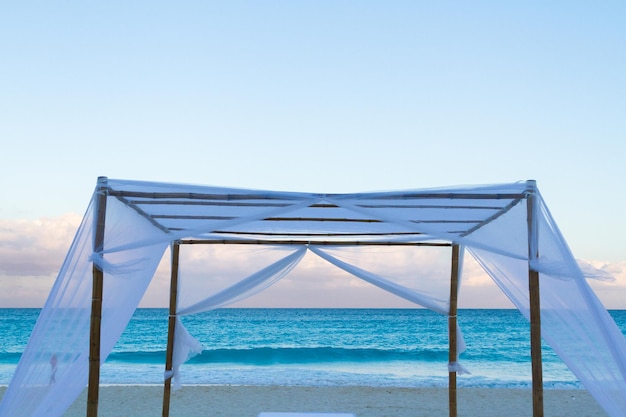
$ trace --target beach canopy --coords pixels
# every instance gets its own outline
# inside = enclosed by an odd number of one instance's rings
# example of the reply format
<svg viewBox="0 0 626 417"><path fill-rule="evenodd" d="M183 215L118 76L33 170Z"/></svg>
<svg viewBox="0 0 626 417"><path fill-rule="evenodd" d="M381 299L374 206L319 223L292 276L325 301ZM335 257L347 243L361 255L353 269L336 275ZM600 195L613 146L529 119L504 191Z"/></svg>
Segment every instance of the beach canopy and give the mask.
<svg viewBox="0 0 626 417"><path fill-rule="evenodd" d="M180 365L201 346L185 329L178 317L229 305L270 286L291 271L307 253L415 304L449 316L451 345L449 368L451 376L463 370L456 359L463 348L462 338L456 328L456 301L463 253L470 253L530 323L533 361L533 401L541 406L541 337L550 345L610 417L626 415L626 340L585 279L600 273L579 267L533 180L504 184L345 194L283 192L108 179L100 177L89 206L0 405L0 416L61 416L89 383L87 415L97 415L99 367L114 347L150 283L167 248L172 255L172 301L170 307L170 345L165 383L179 376ZM232 281L210 274L221 259L214 258L206 268L207 291L195 287L196 299L188 305L176 301L176 293L185 290L183 281L178 280L178 247L188 244L260 245L274 249L272 259L262 264L247 259L256 269ZM450 252L450 267L444 274L424 276L410 270L410 279L395 269L376 268L373 262L362 262L373 252L389 253L409 248L413 251L442 248Z"/></svg>

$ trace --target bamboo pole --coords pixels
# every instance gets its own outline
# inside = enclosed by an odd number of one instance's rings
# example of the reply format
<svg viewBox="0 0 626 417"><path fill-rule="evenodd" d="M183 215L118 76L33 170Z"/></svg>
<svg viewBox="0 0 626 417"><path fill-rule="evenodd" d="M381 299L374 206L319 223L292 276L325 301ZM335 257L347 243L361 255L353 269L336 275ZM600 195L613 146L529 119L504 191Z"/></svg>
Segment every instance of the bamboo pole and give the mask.
<svg viewBox="0 0 626 417"><path fill-rule="evenodd" d="M86 417L97 417L98 411L100 369L101 327L102 304L103 290L103 281L104 275L102 270L94 263L92 269L92 295L90 329L89 364L88 391ZM98 180L96 206L96 214L93 250L94 254L101 253L103 249L104 243L105 220L106 214L106 199L107 177L99 177Z"/></svg>
<svg viewBox="0 0 626 417"><path fill-rule="evenodd" d="M457 309L458 291L459 275L459 245L455 244L452 247L451 273L450 296L450 304L448 321L449 339L449 364L457 361ZM449 417L457 417L457 388L456 371L449 370Z"/></svg>
<svg viewBox="0 0 626 417"><path fill-rule="evenodd" d="M529 192L527 198L528 241L529 271L529 295L530 317L530 327L532 371L533 411L533 417L544 417L543 396L542 367L541 332L540 290L539 285L539 273L530 267L530 261L538 257L538 249L537 245L538 239L536 227L536 207L535 192L536 186L535 181L528 181Z"/></svg>
<svg viewBox="0 0 626 417"><path fill-rule="evenodd" d="M179 242L174 242L172 249L172 259L171 272L170 295L169 314L168 323L168 335L166 357L165 371L168 372L172 370L173 362L173 353L176 318L176 312L178 288L179 255L180 247ZM169 417L169 413L171 392L171 376L165 379L164 386L162 413L162 417Z"/></svg>

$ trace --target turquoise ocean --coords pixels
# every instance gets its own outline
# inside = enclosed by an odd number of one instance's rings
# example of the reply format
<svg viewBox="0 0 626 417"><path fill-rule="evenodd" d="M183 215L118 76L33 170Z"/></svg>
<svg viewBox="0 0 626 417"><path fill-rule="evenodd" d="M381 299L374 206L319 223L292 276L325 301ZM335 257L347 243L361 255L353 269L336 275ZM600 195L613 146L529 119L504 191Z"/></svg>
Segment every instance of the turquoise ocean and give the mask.
<svg viewBox="0 0 626 417"><path fill-rule="evenodd" d="M422 309L221 309L191 317L183 317L183 321L190 332L202 342L205 351L181 367L183 384L282 385L354 385L408 387L447 387L448 338L447 317ZM459 311L458 318L468 348L459 360L472 374L458 376L458 386L514 388L527 388L531 386L531 373L528 323L517 310L468 309ZM149 385L162 384L166 349L168 313L166 309L138 309L101 371L101 384ZM27 342L40 310L36 309L0 309L0 386L8 384ZM582 388L579 382L552 350L545 344L543 350L544 388ZM626 335L626 310L611 310L611 314Z"/></svg>

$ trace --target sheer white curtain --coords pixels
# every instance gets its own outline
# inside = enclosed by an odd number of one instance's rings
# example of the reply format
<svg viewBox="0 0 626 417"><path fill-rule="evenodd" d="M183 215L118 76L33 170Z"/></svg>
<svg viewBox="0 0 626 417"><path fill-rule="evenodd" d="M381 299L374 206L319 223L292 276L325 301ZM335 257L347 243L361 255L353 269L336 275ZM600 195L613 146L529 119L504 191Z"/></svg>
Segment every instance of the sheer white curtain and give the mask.
<svg viewBox="0 0 626 417"><path fill-rule="evenodd" d="M173 377L173 387L177 390L181 385L180 366L189 359L202 351L202 346L198 340L190 334L181 321L179 317L208 311L229 305L253 295L274 284L286 275L299 263L306 252L306 246L292 247L291 253L284 257L247 277L189 306L177 308L177 315L175 332L172 371L165 374L165 378Z"/></svg>
<svg viewBox="0 0 626 417"><path fill-rule="evenodd" d="M541 321L542 336L561 358L610 416L623 416L626 406L626 340L617 326L591 289L543 201L538 194L535 230L538 238L537 243L538 259L531 262L531 267L540 273ZM521 260L478 248L468 246L468 250L525 317L529 319L528 273L529 264L527 260ZM473 239L493 239L493 233L508 233L508 239L502 239L501 243L505 250L519 255L528 250L528 233L524 223L526 213L523 206L511 215L519 217L517 223L512 217L496 221L474 235Z"/></svg>
<svg viewBox="0 0 626 417"><path fill-rule="evenodd" d="M321 258L343 270L371 284L397 296L433 311L446 315L450 314L449 286L444 286L444 293L437 293L432 291L432 285L429 291L403 285L397 282L398 277L386 277L358 267L331 255L330 251L336 254L342 253L342 247L329 248L321 246L309 245L309 249ZM466 350L465 342L460 328L457 323L457 361L448 364L448 369L461 374L470 372L458 362L458 356ZM419 284L420 280L416 278L420 276L418 269L409 272L410 280L413 285ZM430 281L449 282L450 272L445 276L430 277ZM462 256L460 256L458 269L462 269ZM343 248L344 252L350 248ZM422 273L422 277L427 276Z"/></svg>
<svg viewBox="0 0 626 417"><path fill-rule="evenodd" d="M350 264L335 257L329 254L330 250L320 246L310 245L309 249L318 256L332 264L357 277L369 283L395 295L419 305L442 314L449 314L449 298L438 298L430 295L425 292L421 292L415 289L408 288L382 276ZM340 251L336 247L335 252Z"/></svg>
<svg viewBox="0 0 626 417"><path fill-rule="evenodd" d="M92 261L103 269L105 276L103 293L101 335L101 362L105 360L126 326L150 281L168 243L160 236L162 243L111 254L92 253L94 230L93 199L77 233L27 345L0 405L0 416L12 417L21 416L61 416L86 386L88 377L89 336L91 308L92 274ZM109 241L121 244L132 241L138 236L152 236L164 234L135 212L110 197L107 202L105 238Z"/></svg>

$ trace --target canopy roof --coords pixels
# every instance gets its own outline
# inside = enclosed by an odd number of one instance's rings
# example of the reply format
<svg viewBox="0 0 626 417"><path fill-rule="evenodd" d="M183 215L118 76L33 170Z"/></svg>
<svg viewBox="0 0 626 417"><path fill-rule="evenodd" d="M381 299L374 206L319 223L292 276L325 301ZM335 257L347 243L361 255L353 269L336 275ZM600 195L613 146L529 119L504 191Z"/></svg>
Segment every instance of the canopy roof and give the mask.
<svg viewBox="0 0 626 417"><path fill-rule="evenodd" d="M494 186L481 186L388 192L331 194L261 191L229 188L188 186L183 188L179 185L107 180L107 194L135 211L165 233L179 236L218 239L252 239L277 241L334 242L378 242L425 241L435 239L455 241L472 233L501 216L525 199L528 188L534 190L534 181Z"/></svg>
<svg viewBox="0 0 626 417"><path fill-rule="evenodd" d="M238 282L227 283L192 306L171 305L173 316L198 312L227 305L270 285L290 271L308 251L355 276L417 304L457 319L453 295L458 288L453 275L442 276L451 291L442 298L431 297L423 286L434 285L436 278L407 284L393 276L378 273L341 256L348 247L375 245L447 246L471 254L524 316L530 320L531 308L539 310L539 303L531 304L529 285L541 291L541 334L611 417L626 415L626 340L589 286L533 180L504 184L347 194L283 192L109 179L100 177L89 206L6 393L0 403L0 416L61 416L83 390L91 370L108 356L140 301L168 247L193 242L264 244L290 253ZM194 341L177 320L174 354L183 357L194 348ZM88 347L95 330L101 330L102 338L98 357ZM50 355L55 356L55 383L50 384ZM90 319L90 313L101 304L102 318ZM209 273L206 281L216 281Z"/></svg>

